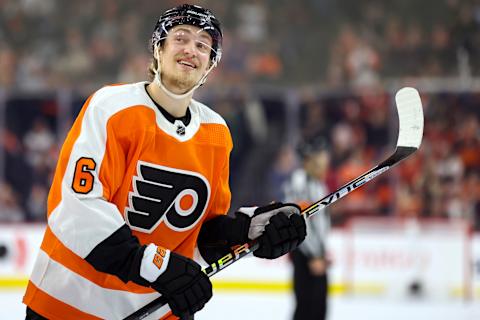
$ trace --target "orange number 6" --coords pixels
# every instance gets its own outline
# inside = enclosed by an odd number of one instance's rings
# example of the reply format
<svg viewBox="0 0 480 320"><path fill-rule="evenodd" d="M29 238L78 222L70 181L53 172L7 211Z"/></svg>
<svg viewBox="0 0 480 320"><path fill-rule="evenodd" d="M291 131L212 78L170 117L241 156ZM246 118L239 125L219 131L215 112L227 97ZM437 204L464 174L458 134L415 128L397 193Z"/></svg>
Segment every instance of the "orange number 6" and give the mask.
<svg viewBox="0 0 480 320"><path fill-rule="evenodd" d="M77 193L86 194L90 192L93 188L94 176L91 172L95 169L96 165L95 161L91 158L82 157L76 162L75 171L73 179L72 186L73 190Z"/></svg>

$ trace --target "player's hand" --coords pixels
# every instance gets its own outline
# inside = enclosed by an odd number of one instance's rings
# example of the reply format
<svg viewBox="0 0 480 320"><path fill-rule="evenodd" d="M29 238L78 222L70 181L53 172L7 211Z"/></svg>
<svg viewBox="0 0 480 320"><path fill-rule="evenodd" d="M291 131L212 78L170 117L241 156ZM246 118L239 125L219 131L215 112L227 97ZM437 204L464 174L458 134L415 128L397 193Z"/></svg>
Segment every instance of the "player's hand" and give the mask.
<svg viewBox="0 0 480 320"><path fill-rule="evenodd" d="M237 217L245 216L250 217L250 224L248 232L248 239L258 239L259 245L259 249L255 250L254 255L261 258L274 259L283 255L293 250L305 239L306 233L306 226L304 217L300 213L300 208L295 204L289 204L275 203L262 207L246 208L242 208L236 213Z"/></svg>
<svg viewBox="0 0 480 320"><path fill-rule="evenodd" d="M167 250L155 246L151 244L147 247L142 264L142 273L144 278L150 277L151 287L166 297L173 314L182 319L191 317L193 314L202 309L212 296L212 285L210 280L206 274L202 272L199 264L188 258ZM153 281L151 281L156 274L156 267L162 273ZM151 274L152 269L155 273Z"/></svg>

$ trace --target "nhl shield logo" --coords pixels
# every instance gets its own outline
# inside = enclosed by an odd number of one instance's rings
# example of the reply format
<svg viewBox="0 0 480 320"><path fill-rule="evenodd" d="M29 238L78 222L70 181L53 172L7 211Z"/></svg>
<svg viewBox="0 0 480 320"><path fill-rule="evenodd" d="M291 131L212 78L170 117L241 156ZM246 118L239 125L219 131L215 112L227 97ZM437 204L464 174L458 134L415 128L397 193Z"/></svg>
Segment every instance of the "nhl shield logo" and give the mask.
<svg viewBox="0 0 480 320"><path fill-rule="evenodd" d="M184 136L186 132L186 128L183 122L179 120L175 120L174 124L176 129L176 134L180 136Z"/></svg>
<svg viewBox="0 0 480 320"><path fill-rule="evenodd" d="M176 133L181 136L185 135L185 131L186 129L184 125L177 125L176 129Z"/></svg>

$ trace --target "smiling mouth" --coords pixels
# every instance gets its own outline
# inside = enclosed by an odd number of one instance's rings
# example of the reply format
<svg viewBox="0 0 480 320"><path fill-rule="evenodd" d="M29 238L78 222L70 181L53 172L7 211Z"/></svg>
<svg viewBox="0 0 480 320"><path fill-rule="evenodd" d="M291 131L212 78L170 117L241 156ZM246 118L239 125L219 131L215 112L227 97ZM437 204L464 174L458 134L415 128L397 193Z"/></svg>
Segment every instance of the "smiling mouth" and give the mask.
<svg viewBox="0 0 480 320"><path fill-rule="evenodd" d="M197 68L196 65L190 62L182 60L178 60L180 61L177 61L177 63L183 66L184 66L188 67L192 69L196 69Z"/></svg>

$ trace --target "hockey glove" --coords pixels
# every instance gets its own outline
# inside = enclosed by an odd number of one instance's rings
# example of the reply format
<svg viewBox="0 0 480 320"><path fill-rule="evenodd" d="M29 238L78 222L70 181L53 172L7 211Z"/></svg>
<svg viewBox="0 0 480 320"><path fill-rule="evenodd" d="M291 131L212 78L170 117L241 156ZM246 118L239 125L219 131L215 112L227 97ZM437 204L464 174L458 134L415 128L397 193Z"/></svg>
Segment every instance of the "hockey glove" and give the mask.
<svg viewBox="0 0 480 320"><path fill-rule="evenodd" d="M151 283L151 287L166 297L173 314L182 319L191 317L193 314L202 309L212 296L212 285L210 280L205 273L202 272L200 265L190 259L160 247L150 244L145 250L142 261L140 271L140 275Z"/></svg>
<svg viewBox="0 0 480 320"><path fill-rule="evenodd" d="M295 204L289 204L275 203L267 206L254 208L240 208L236 215L238 219L249 219L250 221L248 232L248 238L252 240L257 239L260 246L253 254L257 257L271 259L277 258L295 249L306 237L306 225L304 217L300 215L300 208Z"/></svg>

